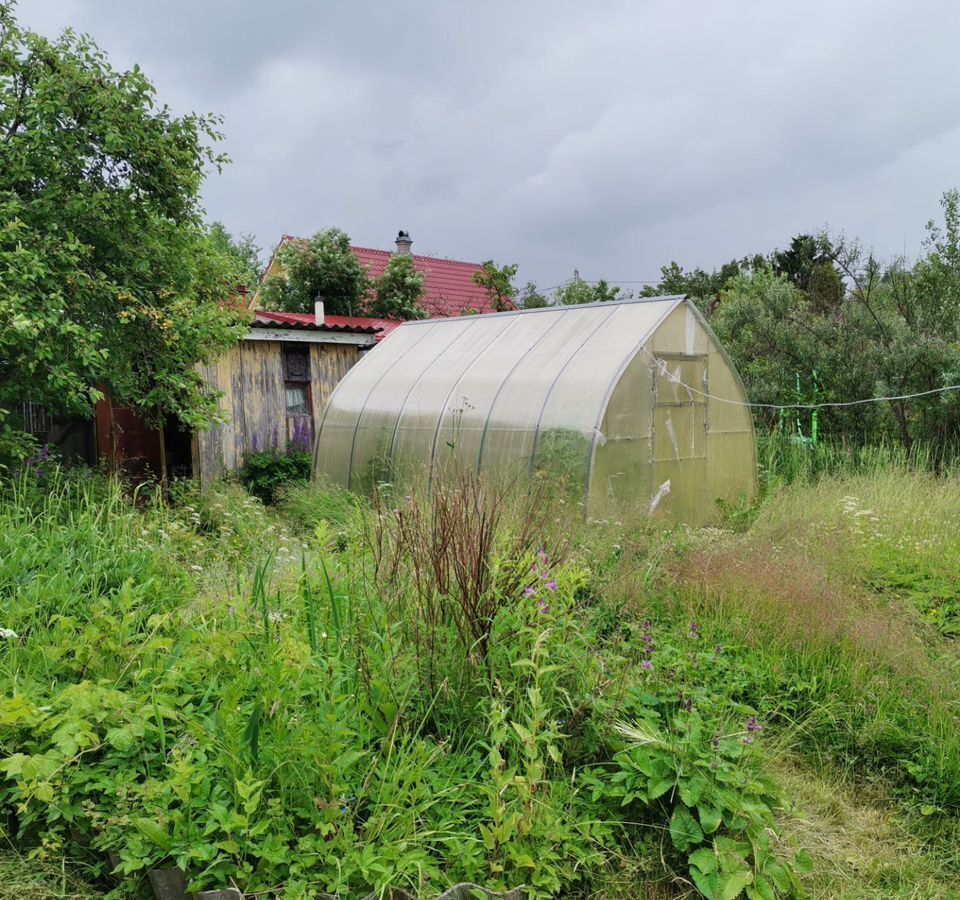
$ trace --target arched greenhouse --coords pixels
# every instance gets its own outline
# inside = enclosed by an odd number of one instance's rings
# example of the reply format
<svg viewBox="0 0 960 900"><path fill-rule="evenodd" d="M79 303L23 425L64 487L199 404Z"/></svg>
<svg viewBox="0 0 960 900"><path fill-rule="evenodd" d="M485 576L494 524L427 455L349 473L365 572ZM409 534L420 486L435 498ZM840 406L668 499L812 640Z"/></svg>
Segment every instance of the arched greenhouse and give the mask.
<svg viewBox="0 0 960 900"><path fill-rule="evenodd" d="M434 480L455 465L489 476L510 476L546 471L573 486L593 518L637 507L696 525L716 517L719 500L733 504L756 493L755 446L752 418L743 386L731 362L692 301L684 295L406 322L351 369L334 391L322 417L316 443L316 474L361 491L380 481L420 475Z"/></svg>

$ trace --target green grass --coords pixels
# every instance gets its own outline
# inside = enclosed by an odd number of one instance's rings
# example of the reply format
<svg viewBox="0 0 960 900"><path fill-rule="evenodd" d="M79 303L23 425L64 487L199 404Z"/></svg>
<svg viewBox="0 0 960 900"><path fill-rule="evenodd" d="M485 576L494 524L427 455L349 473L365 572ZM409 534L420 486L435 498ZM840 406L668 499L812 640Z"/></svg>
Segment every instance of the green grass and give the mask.
<svg viewBox="0 0 960 900"><path fill-rule="evenodd" d="M269 510L229 483L202 494L185 482L169 504L126 498L116 484L57 475L50 483L7 486L0 508L0 624L16 633L0 646L0 800L9 816L5 834L15 852L0 853L0 882L29 897L127 895L147 867L176 859L200 888L236 881L250 891L283 887L291 897L339 891L348 897L392 884L429 896L462 879L504 888L526 883L536 896L688 897L694 884L757 891L805 848L795 872L813 897L946 897L960 894L960 655L957 650L960 482L926 474L919 462L880 451L803 467L781 450L771 465L762 502L724 527L693 531L648 521L570 531L546 493L502 498L491 488L463 483L429 501L417 493L371 508L330 487L291 486ZM132 878L118 888L105 857L115 851ZM723 814L716 835L699 833L715 804ZM714 883L701 847L727 862Z"/></svg>
<svg viewBox="0 0 960 900"><path fill-rule="evenodd" d="M88 884L60 859L58 862L42 862L26 858L12 850L0 851L0 897L21 900L97 900L104 896L104 892Z"/></svg>

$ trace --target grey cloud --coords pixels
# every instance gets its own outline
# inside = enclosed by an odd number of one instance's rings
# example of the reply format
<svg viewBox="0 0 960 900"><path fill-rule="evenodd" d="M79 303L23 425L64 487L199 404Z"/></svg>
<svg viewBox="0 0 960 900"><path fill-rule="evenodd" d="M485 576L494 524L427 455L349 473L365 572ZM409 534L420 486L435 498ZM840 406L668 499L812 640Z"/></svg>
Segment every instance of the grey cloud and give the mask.
<svg viewBox="0 0 960 900"><path fill-rule="evenodd" d="M33 0L19 9L22 20L50 33L68 24L93 34L121 68L139 61L174 108L222 111L232 165L205 187L206 208L234 231L253 232L267 249L285 232L307 233L334 223L350 232L357 243L386 247L399 226L412 231L416 250L454 257L519 262L522 276L555 285L577 268L588 277L648 279L668 260L711 266L735 255L785 244L796 231L830 224L858 234L885 255L915 249L942 190L960 181L955 165L960 137L959 63L954 46L956 14L952 0L785 4L750 2L547 2L467 4L424 0L404 3L302 2L256 3L119 0Z"/></svg>

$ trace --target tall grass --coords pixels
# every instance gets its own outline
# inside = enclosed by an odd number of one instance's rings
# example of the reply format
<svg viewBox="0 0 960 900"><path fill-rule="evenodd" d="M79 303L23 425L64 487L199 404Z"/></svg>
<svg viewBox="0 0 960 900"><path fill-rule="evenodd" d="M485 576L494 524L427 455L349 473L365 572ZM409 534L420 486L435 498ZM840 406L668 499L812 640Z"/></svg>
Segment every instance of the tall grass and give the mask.
<svg viewBox="0 0 960 900"><path fill-rule="evenodd" d="M269 510L228 484L204 494L181 484L171 504L133 501L117 483L66 478L8 486L0 510L0 623L14 634L0 644L0 803L11 816L7 839L48 863L69 856L104 890L112 885L106 852L118 853L125 873L176 861L199 889L236 881L249 891L353 895L394 885L428 896L460 880L506 888L527 883L532 896L687 896L694 876L688 853L746 845L737 878L761 876L792 857L791 845L774 838L778 825L801 837L813 834L805 814L764 807L776 794L769 776L780 771L797 798L818 804L795 786L802 773L868 795L929 842L898 843L948 887L960 884L959 867L949 842L960 801L960 707L950 586L960 569L960 549L949 537L960 524L960 490L955 480L923 472L921 463L878 454L854 473L826 471L781 481L755 510L747 531L668 529L649 520L570 530L557 499L536 482L528 492L462 479L400 497L383 490L370 506L324 486L294 486ZM847 884L818 831L812 837L830 876L807 875L810 892L841 897ZM723 775L729 807L710 836L695 831L716 814L696 799Z"/></svg>
<svg viewBox="0 0 960 900"><path fill-rule="evenodd" d="M945 475L956 471L960 455L945 457L936 455L930 446L919 442L907 450L902 444L894 442L865 445L854 445L839 441L824 440L814 444L795 440L791 434L775 431L758 436L758 471L762 494L780 485L798 482L811 483L824 476L839 475L854 476L858 475L871 476L891 470L923 472L935 472Z"/></svg>
<svg viewBox="0 0 960 900"><path fill-rule="evenodd" d="M775 710L782 734L814 756L829 759L862 775L883 776L917 807L960 810L960 694L958 657L944 635L952 635L960 607L956 577L960 570L960 547L951 537L960 522L960 485L955 479L936 477L919 467L878 455L869 474L823 475L818 481L787 486L761 508L748 533L720 540L708 533L689 542L661 576L661 604L676 618L695 616L715 628L719 640L750 647L749 671L743 673L742 697ZM617 589L628 596L634 593L629 576Z"/></svg>

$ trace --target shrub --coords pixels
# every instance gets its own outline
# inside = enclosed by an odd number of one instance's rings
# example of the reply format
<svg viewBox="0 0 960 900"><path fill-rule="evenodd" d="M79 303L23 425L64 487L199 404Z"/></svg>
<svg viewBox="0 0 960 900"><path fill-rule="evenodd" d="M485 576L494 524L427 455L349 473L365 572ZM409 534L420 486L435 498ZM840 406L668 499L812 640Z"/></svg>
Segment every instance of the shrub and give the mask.
<svg viewBox="0 0 960 900"><path fill-rule="evenodd" d="M292 482L309 480L312 468L312 455L306 450L291 443L284 449L273 448L261 451L246 452L243 456L243 463L239 473L241 481L250 493L265 503L274 502L278 488Z"/></svg>

